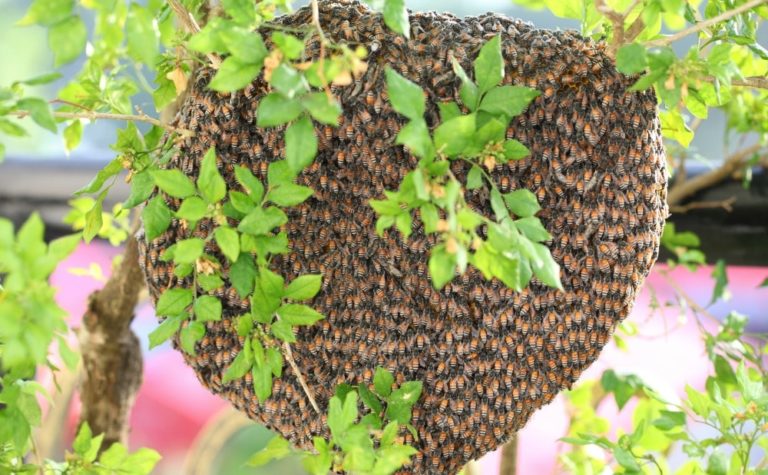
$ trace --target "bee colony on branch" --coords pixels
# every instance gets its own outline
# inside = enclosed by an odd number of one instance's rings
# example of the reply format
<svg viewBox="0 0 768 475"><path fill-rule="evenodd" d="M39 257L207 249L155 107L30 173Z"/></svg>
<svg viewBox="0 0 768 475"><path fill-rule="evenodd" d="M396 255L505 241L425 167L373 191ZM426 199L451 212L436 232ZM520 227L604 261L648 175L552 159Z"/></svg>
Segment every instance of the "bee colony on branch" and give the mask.
<svg viewBox="0 0 768 475"><path fill-rule="evenodd" d="M297 332L292 354L323 413L338 383L369 383L379 365L394 373L396 382L423 381L423 394L412 410L418 441L407 432L405 441L420 451L402 473L429 474L455 473L469 461L499 447L524 426L533 412L572 385L597 357L619 322L628 316L638 290L656 259L662 226L667 215L665 162L654 92L629 92L633 79L618 73L604 46L571 32L549 31L495 14L463 19L446 14L413 13L410 40L389 31L379 15L356 3L320 2L320 21L331 40L366 46L368 69L349 86L331 86L344 111L338 127L318 125L319 149L317 160L300 174L296 183L314 188L315 194L301 205L287 210L290 253L273 258L272 269L289 280L306 273L323 274L322 289L311 303L326 318ZM473 267L438 291L431 284L427 263L435 236L426 236L418 219L408 240L392 228L381 237L375 231L376 214L368 202L397 187L418 161L394 141L405 120L391 108L386 92L384 71L387 65L428 92L426 120L430 128L439 123L438 103L458 100L460 81L451 68L452 56L467 70L484 41L501 34L506 83L536 88L542 94L509 126L506 137L517 139L531 150L529 158L498 165L489 172L503 193L524 188L533 191L542 209L538 216L553 238L547 244L561 269L562 291L535 280L518 293L497 280L487 280ZM168 166L196 178L205 151L215 146L219 169L229 188L240 189L233 170L243 164L266 183L267 165L285 156L283 128L257 128L256 108L269 89L261 77L238 93L218 93L206 87L215 71L204 68L198 70L174 125L196 133L184 139ZM325 420L313 410L295 375L290 370L275 379L271 397L259 404L248 375L225 385L222 376L242 345L235 328L236 318L251 308L225 277L225 286L209 292L220 297L224 305L222 321L206 322L206 332L193 355L183 355L203 384L252 418L306 449L315 435L328 436ZM141 263L154 299L166 288L194 286L192 277L175 278L172 265L159 258L172 243L193 236L206 239L218 225L208 218L190 229L175 219L167 231L151 241L141 240ZM279 18L276 23L295 28L312 23L309 7ZM486 190L467 191L467 203L481 214L491 215ZM470 166L457 160L451 170L463 183ZM320 55L316 36L306 45L309 55ZM221 256L213 241L207 242L206 253ZM167 205L175 211L179 200L166 196Z"/></svg>

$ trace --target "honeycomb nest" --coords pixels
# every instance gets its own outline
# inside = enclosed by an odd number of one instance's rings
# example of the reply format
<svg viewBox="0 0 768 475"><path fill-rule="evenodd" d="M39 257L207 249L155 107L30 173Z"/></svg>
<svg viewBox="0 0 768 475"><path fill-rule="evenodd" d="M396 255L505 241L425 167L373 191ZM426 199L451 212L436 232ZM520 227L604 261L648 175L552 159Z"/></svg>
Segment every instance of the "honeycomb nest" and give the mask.
<svg viewBox="0 0 768 475"><path fill-rule="evenodd" d="M635 297L656 258L662 226L667 215L665 159L653 92L629 92L633 80L617 72L603 45L569 32L535 29L532 25L494 14L462 19L446 14L412 13L410 41L389 31L379 15L354 2L323 1L320 10L322 26L331 39L365 45L370 52L368 71L351 85L331 88L344 107L339 127L317 126L320 144L318 158L296 181L317 191L308 201L288 211L291 253L274 259L273 268L290 280L303 273L323 273L322 290L310 304L327 318L298 332L293 355L323 412L338 383L370 384L377 365L390 369L399 383L408 380L424 381L423 395L414 408L412 422L420 438L404 437L420 451L401 473L455 474L465 463L499 447L526 423L532 413L571 385L597 357L617 325L628 315ZM384 68L390 66L428 91L427 123L432 127L439 123L437 103L457 99L460 84L450 65L451 54L468 70L484 41L501 33L506 75L503 83L535 87L543 93L510 125L506 136L521 141L533 151L529 158L498 166L491 173L503 193L523 187L534 191L542 207L539 217L554 238L547 243L560 267L564 291L553 290L535 279L522 292L514 292L496 280L487 281L473 268L439 291L433 289L427 270L429 250L435 240L418 225L408 240L392 229L379 238L374 229L376 216L367 201L382 198L384 190L394 190L418 161L394 141L405 120L391 109L386 93ZM220 170L231 188L238 189L233 167L246 164L256 176L266 180L267 164L284 157L283 128L262 129L255 126L257 105L269 89L261 77L239 93L221 94L207 89L213 70L198 70L175 124L197 134L185 140L170 163L195 179L204 151L215 145ZM224 312L221 322L210 322L195 356L183 355L205 387L227 399L238 409L302 447L308 447L314 435L328 436L324 416L315 414L289 366L274 383L273 395L261 405L252 391L250 376L222 385L222 375L242 346L232 322L250 306L227 284L213 293L223 298ZM175 220L166 233L150 242L141 239L141 261L153 299L172 286L192 287L192 280L174 278L172 265L158 259L173 242L193 236L208 237L215 224L203 221L193 231ZM304 8L277 21L293 27L311 24L310 10ZM468 191L469 204L491 216L486 191ZM467 164L454 163L452 170L463 181L467 175ZM320 48L315 38L308 43L308 55L317 58ZM226 262L212 241L206 250ZM177 209L178 201L166 196L170 208Z"/></svg>

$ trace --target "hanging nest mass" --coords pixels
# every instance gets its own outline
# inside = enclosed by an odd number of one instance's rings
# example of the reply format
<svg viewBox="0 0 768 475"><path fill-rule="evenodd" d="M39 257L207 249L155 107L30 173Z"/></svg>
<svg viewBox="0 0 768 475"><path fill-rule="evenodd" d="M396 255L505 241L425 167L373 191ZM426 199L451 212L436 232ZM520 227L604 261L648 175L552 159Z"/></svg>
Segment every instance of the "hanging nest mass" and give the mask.
<svg viewBox="0 0 768 475"><path fill-rule="evenodd" d="M300 330L292 347L294 358L323 413L338 383L370 384L376 366L388 367L398 381L423 381L423 394L414 407L412 423L420 438L405 437L418 451L407 473L454 474L469 461L499 447L524 425L532 413L571 385L598 356L618 323L628 315L635 297L656 258L662 226L667 215L665 161L654 93L628 91L634 80L618 73L604 46L571 32L547 31L496 14L460 19L448 14L412 13L410 40L389 32L379 15L356 3L325 1L320 4L320 21L331 40L364 44L370 52L367 71L351 85L331 88L345 111L338 127L316 125L320 144L316 160L296 180L316 192L300 206L288 209L290 253L273 259L273 269L290 280L304 273L322 273L323 288L310 304L327 318ZM482 44L500 33L506 76L503 83L533 87L542 93L509 127L506 137L518 139L532 151L529 158L497 166L491 174L503 193L526 187L539 198L541 221L554 238L547 244L561 269L562 292L534 281L517 293L496 280L486 280L473 267L438 292L433 288L426 265L433 242L418 225L408 240L392 228L379 237L375 230L376 214L367 202L395 189L418 161L394 141L405 119L393 110L386 95L384 68L388 66L428 91L426 120L431 127L439 123L437 103L458 100L460 81L452 71L451 55L468 71ZM243 164L266 183L267 164L284 156L283 129L255 127L257 105L269 89L261 77L241 92L225 95L206 88L214 71L199 69L175 124L197 134L184 140L169 166L196 178L204 152L215 145L220 171L231 189L240 189L233 168ZM306 449L315 435L328 436L324 418L314 412L294 373L287 366L265 402L259 403L246 379L222 384L222 375L241 347L233 321L249 309L225 277L225 287L216 291L225 306L222 321L206 323L206 335L185 359L205 386L251 417ZM168 231L152 241L141 240L141 262L154 299L166 288L193 286L191 278L175 278L170 264L158 258L172 244L193 235L206 238L216 227L205 220L191 230L174 219ZM276 21L292 28L311 24L311 10L303 8ZM487 196L477 190L467 192L468 204L491 216ZM463 183L469 167L457 161L452 171ZM320 55L316 37L307 46L308 55ZM212 240L205 252L221 256ZM166 197L172 210L179 202Z"/></svg>

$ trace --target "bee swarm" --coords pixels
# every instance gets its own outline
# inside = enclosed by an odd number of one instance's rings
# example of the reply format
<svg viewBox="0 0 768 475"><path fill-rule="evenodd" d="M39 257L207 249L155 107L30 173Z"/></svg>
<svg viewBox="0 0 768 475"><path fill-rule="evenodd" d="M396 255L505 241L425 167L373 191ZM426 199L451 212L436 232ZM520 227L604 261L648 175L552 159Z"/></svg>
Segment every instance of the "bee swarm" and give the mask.
<svg viewBox="0 0 768 475"><path fill-rule="evenodd" d="M379 15L356 3L327 1L320 2L322 28L335 41L365 44L370 53L366 73L349 86L331 88L345 110L339 127L318 126L319 156L296 181L315 190L313 198L288 211L291 253L274 259L272 268L290 280L303 273L323 273L323 289L310 304L327 318L299 331L292 347L295 360L324 412L337 383L370 384L377 365L391 370L398 381L423 380L424 392L414 409L412 422L420 438L404 437L420 451L401 473L436 474L457 473L465 463L499 447L526 423L532 413L574 382L597 357L617 325L629 314L634 298L657 256L662 225L667 214L665 161L653 92L628 92L633 80L618 73L603 46L573 33L534 29L530 24L493 14L464 19L433 13L411 14L411 40L389 32ZM428 95L427 123L434 128L439 122L437 103L458 99L459 80L451 69L450 56L455 56L467 71L484 41L501 33L506 72L504 83L534 87L542 93L510 126L506 136L521 141L533 151L531 157L494 168L492 175L503 193L524 187L535 193L541 205L540 219L554 238L548 245L560 267L564 292L549 288L534 279L523 292L513 292L497 280L487 281L473 268L439 291L433 289L426 267L433 237L426 237L417 218L413 235L407 241L393 228L379 238L374 229L376 215L367 202L395 189L418 161L394 141L405 119L393 111L387 99L384 70L387 65L424 88ZM221 172L232 189L240 189L234 177L234 166L245 165L266 182L267 164L284 157L283 128L260 129L255 126L257 103L269 90L261 77L239 93L220 94L206 88L214 71L199 70L175 125L195 131L196 136L185 140L170 165L195 178L204 152L215 145ZM203 384L255 420L275 430L299 446L308 447L314 435L329 436L323 417L316 414L289 366L274 383L273 395L261 405L254 396L250 376L222 385L222 375L242 347L233 322L250 308L228 284L215 292L225 305L222 322L210 322L195 356L183 355ZM148 243L141 239L141 263L154 299L169 286L192 286L192 280L174 278L172 265L158 259L172 243L193 235L204 238L214 230L214 223L203 221L192 231L174 220L167 233ZM288 27L312 23L308 7L277 20ZM491 216L487 195L476 189L467 194L470 205ZM469 167L457 161L451 169L463 181ZM319 48L316 35L306 50L317 59ZM206 251L227 262L211 240ZM167 196L168 205L175 209L179 202Z"/></svg>

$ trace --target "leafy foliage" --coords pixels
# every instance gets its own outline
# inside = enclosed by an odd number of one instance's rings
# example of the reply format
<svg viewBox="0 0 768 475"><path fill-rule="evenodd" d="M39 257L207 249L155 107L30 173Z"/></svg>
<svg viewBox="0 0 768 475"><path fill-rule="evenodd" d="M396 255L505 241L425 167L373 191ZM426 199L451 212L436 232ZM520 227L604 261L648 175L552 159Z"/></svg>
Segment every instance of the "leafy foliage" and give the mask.
<svg viewBox="0 0 768 475"><path fill-rule="evenodd" d="M372 387L363 383L355 387L344 384L337 387L336 394L329 402L327 423L331 434L330 440L314 437L314 451L300 451L306 471L315 475L324 475L332 471L342 471L355 474L390 475L408 463L411 457L416 454L416 449L403 443L402 430L407 429L417 439L416 431L410 424L412 407L421 396L422 382L407 381L398 387L394 385L394 377L387 369L379 367L376 371ZM272 460L283 458L293 453L288 442L277 435L265 448L250 459L249 465L260 466ZM367 413L362 415L359 409L361 401Z"/></svg>
<svg viewBox="0 0 768 475"><path fill-rule="evenodd" d="M418 168L406 176L397 192L386 192L387 200L371 200L371 205L378 214L377 230L380 234L393 225L407 238L412 232L412 212L417 209L426 232L438 234L441 242L431 251L429 270L434 286L439 289L454 278L457 269L462 274L470 263L477 267L486 278L496 277L513 289L519 290L526 286L534 274L542 283L560 288L559 268L543 243L552 238L535 215L540 207L534 194L524 189L502 195L488 171L509 161L523 158L529 154L527 147L513 139L506 139L506 130L511 119L522 112L539 93L526 87L501 85L504 66L499 37L495 36L483 46L474 64L475 83L457 62L454 67L463 84L461 92L466 114L454 103L442 104L443 120L431 136L424 118L425 98L421 89L392 70L387 70L387 86L393 109L411 120L397 136L397 142L404 145L420 159ZM475 212L467 205L461 184L452 171L450 162L463 161L471 166L465 187L473 190L487 184L495 220Z"/></svg>

